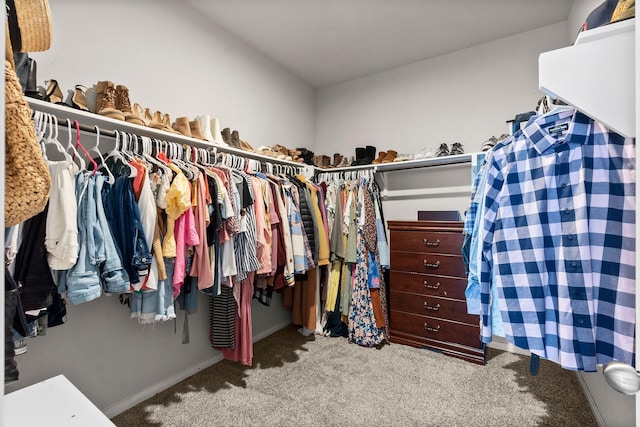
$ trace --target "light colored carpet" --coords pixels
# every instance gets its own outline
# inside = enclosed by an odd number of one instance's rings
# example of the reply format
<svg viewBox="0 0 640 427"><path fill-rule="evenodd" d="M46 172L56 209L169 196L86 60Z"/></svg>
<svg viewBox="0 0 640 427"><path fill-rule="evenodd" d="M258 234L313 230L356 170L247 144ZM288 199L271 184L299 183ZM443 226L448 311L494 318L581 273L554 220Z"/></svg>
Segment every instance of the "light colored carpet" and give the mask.
<svg viewBox="0 0 640 427"><path fill-rule="evenodd" d="M412 426L597 426L595 420L574 373L546 361L541 361L540 372L535 378L529 374L529 358L489 349L487 366L480 366L427 350L392 344L379 349L363 348L347 342L345 338L314 337L306 338L297 333L295 327L290 326L256 343L254 347L254 367L245 367L237 363L223 361L195 375L114 418L113 422L119 426L356 426L367 425Z"/></svg>

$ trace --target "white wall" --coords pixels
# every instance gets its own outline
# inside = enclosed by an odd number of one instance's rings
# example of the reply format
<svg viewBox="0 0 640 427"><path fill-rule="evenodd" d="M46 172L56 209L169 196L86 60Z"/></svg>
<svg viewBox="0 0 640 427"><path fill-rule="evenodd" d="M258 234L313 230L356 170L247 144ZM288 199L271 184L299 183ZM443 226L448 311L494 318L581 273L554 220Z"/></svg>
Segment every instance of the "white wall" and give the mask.
<svg viewBox="0 0 640 427"><path fill-rule="evenodd" d="M253 145L296 144L302 141L312 141L314 133L314 91L260 53L208 22L179 2L82 1L58 0L50 2L54 29L53 47L49 51L31 55L38 61L38 80L57 79L64 90L71 89L76 84L92 85L101 79L128 85L133 102L169 113L172 117L208 114L219 117L222 125L239 130L241 137ZM173 321L144 327L129 318L128 308L121 306L116 297L105 297L77 306L68 305L68 324L53 328L44 336L28 340L28 353L17 357L21 381L8 387L7 393L58 374L64 374L100 408L112 416L153 392L160 382L164 388L188 373L201 368L220 356L208 343L208 312L206 296L200 296L198 313L190 318L191 344L181 344L184 313L180 311L175 334ZM281 299L276 297L271 308L253 304L254 336L263 335L290 322L290 314L281 306Z"/></svg>
<svg viewBox="0 0 640 427"><path fill-rule="evenodd" d="M538 91L537 60L539 53L567 45L566 21L524 33L329 87L319 90L316 97L316 151L331 155L336 151L353 157L355 146L373 145L384 151L392 149L402 152L416 152L420 147L435 148L441 143L462 142L467 152L479 151L482 142L493 135L498 136L508 130L505 121L513 118L516 113L533 110L542 94Z"/></svg>

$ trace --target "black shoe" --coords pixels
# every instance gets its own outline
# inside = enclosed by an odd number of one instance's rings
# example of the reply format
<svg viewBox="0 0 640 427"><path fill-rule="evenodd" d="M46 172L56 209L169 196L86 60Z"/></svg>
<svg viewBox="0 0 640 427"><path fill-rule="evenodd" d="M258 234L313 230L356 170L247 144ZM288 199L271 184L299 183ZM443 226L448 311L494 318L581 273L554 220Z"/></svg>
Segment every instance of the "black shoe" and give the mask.
<svg viewBox="0 0 640 427"><path fill-rule="evenodd" d="M446 143L442 143L436 151L435 156L437 157L441 157L448 156L449 154L449 149Z"/></svg>
<svg viewBox="0 0 640 427"><path fill-rule="evenodd" d="M366 153L366 149L361 147L357 147L356 149L355 147L356 159L352 162L351 166L357 166L362 164L364 163L360 163L364 160Z"/></svg>
<svg viewBox="0 0 640 427"><path fill-rule="evenodd" d="M464 154L464 149L461 143L460 143L457 142L452 144L451 149L449 153L451 155L455 155Z"/></svg>
<svg viewBox="0 0 640 427"><path fill-rule="evenodd" d="M362 160L359 164L362 165L370 165L376 157L376 147L372 146L367 146L366 145L364 158Z"/></svg>

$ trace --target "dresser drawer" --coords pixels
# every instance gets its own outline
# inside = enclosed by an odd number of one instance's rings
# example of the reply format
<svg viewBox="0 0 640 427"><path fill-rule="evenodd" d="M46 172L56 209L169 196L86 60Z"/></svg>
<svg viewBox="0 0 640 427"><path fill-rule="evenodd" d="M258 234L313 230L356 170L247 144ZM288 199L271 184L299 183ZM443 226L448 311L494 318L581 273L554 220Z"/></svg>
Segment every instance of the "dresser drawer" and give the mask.
<svg viewBox="0 0 640 427"><path fill-rule="evenodd" d="M419 274L406 272L390 271L390 289L400 291L431 296L438 296L462 300L465 300L465 291L467 284L467 279L462 278L433 275Z"/></svg>
<svg viewBox="0 0 640 427"><path fill-rule="evenodd" d="M390 326L391 336L396 331L428 339L456 343L477 348L481 347L479 325L470 325L438 318L406 313L392 309L390 312Z"/></svg>
<svg viewBox="0 0 640 427"><path fill-rule="evenodd" d="M464 237L462 233L444 232L412 231L393 231L390 241L390 250L435 253L439 253L460 255Z"/></svg>
<svg viewBox="0 0 640 427"><path fill-rule="evenodd" d="M462 256L437 254L430 254L414 252L407 252L391 251L390 265L392 270L449 276L460 277L466 277Z"/></svg>
<svg viewBox="0 0 640 427"><path fill-rule="evenodd" d="M477 326L480 319L478 315L471 315L467 313L466 301L455 300L446 298L432 297L401 292L392 289L390 293L390 309L394 310L447 319Z"/></svg>

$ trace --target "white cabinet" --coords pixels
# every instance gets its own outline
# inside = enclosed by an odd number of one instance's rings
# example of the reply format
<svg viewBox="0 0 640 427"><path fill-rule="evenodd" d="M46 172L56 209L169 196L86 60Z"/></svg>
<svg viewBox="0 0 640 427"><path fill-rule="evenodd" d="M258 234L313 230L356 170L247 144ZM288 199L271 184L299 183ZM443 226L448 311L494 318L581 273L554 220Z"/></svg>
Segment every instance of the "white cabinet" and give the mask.
<svg viewBox="0 0 640 427"><path fill-rule="evenodd" d="M553 98L560 99L620 134L631 137L636 136L635 69L635 18L580 33L574 45L541 54L539 58L539 85L541 90Z"/></svg>

